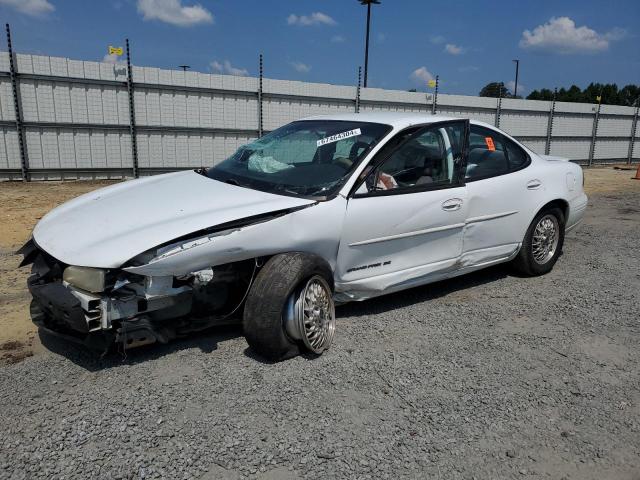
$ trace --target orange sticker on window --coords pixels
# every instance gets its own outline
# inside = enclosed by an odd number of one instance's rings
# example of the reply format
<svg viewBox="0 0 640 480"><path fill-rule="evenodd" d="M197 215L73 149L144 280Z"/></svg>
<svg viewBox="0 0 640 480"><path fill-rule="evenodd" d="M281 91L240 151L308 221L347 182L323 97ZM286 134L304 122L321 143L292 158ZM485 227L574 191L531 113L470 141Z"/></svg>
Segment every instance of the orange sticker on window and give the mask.
<svg viewBox="0 0 640 480"><path fill-rule="evenodd" d="M485 137L485 140L488 150L493 151L497 150L496 149L492 138L490 137Z"/></svg>

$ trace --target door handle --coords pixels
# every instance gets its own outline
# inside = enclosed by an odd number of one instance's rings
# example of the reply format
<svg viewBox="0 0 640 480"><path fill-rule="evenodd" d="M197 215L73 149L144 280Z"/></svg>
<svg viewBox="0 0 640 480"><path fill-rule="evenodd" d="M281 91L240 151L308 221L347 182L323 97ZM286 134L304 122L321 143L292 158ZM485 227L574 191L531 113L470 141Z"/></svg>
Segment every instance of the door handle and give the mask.
<svg viewBox="0 0 640 480"><path fill-rule="evenodd" d="M535 190L541 187L542 186L542 182L540 180L534 179L535 180L530 180L527 184L527 189L530 190Z"/></svg>
<svg viewBox="0 0 640 480"><path fill-rule="evenodd" d="M452 198L454 199L449 199L443 202L441 206L443 210L448 211L455 211L460 209L463 203L462 199L456 198Z"/></svg>

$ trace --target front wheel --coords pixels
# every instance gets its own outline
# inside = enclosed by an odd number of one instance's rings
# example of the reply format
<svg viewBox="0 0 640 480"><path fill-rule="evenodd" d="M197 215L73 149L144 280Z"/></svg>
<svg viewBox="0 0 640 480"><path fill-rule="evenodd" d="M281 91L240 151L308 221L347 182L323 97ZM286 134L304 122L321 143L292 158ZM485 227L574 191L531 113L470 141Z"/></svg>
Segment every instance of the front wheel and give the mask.
<svg viewBox="0 0 640 480"><path fill-rule="evenodd" d="M520 251L512 264L520 272L532 276L536 276L545 274L552 270L561 252L564 240L565 228L565 220L563 212L559 208L553 207L541 211L533 220L527 231Z"/></svg>
<svg viewBox="0 0 640 480"><path fill-rule="evenodd" d="M326 263L319 256L298 252L277 255L268 260L256 277L246 300L243 322L245 337L250 347L260 355L272 361L284 360L305 351L318 355L328 349L332 342L335 330L335 309L331 285L332 274Z"/></svg>

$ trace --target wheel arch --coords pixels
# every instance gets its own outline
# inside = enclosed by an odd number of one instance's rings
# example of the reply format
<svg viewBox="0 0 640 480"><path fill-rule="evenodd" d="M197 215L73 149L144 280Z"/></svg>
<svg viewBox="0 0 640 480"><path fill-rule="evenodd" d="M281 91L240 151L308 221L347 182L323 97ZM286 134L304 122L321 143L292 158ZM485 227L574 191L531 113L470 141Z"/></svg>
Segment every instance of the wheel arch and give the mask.
<svg viewBox="0 0 640 480"><path fill-rule="evenodd" d="M569 203L565 199L559 198L555 198L539 205L533 212L524 226L524 230L521 235L523 239L529 227L538 214L546 209L553 208L559 208L563 212L565 223L567 219L569 214Z"/></svg>
<svg viewBox="0 0 640 480"><path fill-rule="evenodd" d="M290 250L286 251L282 251L275 253L267 255L256 257L254 259L259 262L260 268L268 261L272 258L281 255L298 254L315 258L326 267L328 273L330 274L326 280L327 280L331 288L335 290L335 270L332 266L330 262L323 256L311 251L305 250Z"/></svg>
<svg viewBox="0 0 640 480"><path fill-rule="evenodd" d="M532 221L541 211L552 208L559 208L562 212L564 216L564 220L566 221L569 215L569 208L570 208L569 204L566 200L561 198L557 198L546 203L539 208L537 210L532 218Z"/></svg>
<svg viewBox="0 0 640 480"><path fill-rule="evenodd" d="M327 281L332 290L335 291L335 270L327 259L320 255L316 253L305 251L298 251L296 252L282 252L285 253L298 253L306 255L317 258L326 268L328 273L329 273L328 278L326 278Z"/></svg>

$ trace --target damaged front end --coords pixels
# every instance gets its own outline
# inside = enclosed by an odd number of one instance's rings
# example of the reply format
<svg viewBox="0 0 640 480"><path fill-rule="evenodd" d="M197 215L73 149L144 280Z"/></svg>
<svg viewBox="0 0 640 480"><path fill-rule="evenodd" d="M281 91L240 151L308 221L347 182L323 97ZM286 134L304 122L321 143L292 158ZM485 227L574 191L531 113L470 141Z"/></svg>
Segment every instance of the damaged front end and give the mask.
<svg viewBox="0 0 640 480"><path fill-rule="evenodd" d="M82 341L91 347L106 348L115 343L126 349L157 342L164 343L178 336L212 326L236 322L234 315L241 304L255 274L258 262L252 259L191 272L178 276L169 275L149 276L128 272L123 269L105 269L68 265L56 259L42 249L32 239L18 251L25 257L20 266L33 264L27 284L32 297L30 311L33 322L41 328Z"/></svg>

